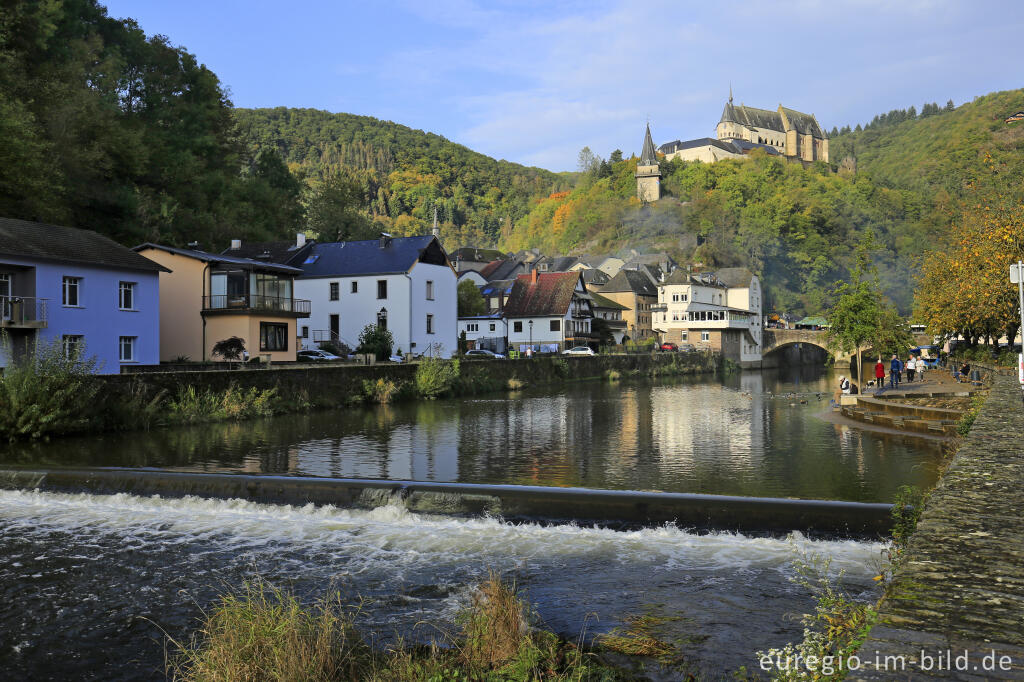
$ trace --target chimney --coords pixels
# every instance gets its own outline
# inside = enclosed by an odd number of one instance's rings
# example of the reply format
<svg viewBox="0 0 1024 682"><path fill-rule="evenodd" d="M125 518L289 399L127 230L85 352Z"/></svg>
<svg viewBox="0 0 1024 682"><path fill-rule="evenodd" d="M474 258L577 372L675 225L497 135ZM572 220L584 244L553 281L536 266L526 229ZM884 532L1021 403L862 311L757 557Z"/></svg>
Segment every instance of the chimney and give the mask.
<svg viewBox="0 0 1024 682"><path fill-rule="evenodd" d="M536 284L538 280L538 272L536 268L534 268L531 272L531 283Z"/></svg>
<svg viewBox="0 0 1024 682"><path fill-rule="evenodd" d="M379 248L383 249L388 247L391 243L392 237L389 233L381 232L379 240Z"/></svg>
<svg viewBox="0 0 1024 682"><path fill-rule="evenodd" d="M306 235L300 231L296 236L296 247L299 248L303 247L306 243Z"/></svg>
<svg viewBox="0 0 1024 682"><path fill-rule="evenodd" d="M241 247L242 243L240 239L232 239L231 242L231 250L239 250Z"/></svg>

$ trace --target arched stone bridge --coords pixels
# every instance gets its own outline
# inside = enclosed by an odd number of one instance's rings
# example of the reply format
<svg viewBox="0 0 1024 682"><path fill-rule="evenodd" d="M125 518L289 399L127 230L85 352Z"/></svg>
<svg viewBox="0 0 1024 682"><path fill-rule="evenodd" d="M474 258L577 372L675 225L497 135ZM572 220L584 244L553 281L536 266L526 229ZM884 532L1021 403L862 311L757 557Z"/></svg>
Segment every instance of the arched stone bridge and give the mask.
<svg viewBox="0 0 1024 682"><path fill-rule="evenodd" d="M838 353L828 347L826 331L765 328L762 332L763 347L762 352L764 357L775 351L780 350L788 346L803 344L814 346L823 350L835 358L835 364L839 366L849 366L854 353Z"/></svg>

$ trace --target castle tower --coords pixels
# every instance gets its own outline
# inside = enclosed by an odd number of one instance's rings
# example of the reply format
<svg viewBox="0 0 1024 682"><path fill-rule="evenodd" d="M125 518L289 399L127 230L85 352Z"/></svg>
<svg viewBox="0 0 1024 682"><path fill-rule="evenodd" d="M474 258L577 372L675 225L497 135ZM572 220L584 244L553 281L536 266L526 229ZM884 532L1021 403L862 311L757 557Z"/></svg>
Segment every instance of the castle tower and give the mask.
<svg viewBox="0 0 1024 682"><path fill-rule="evenodd" d="M656 152L648 123L646 130L641 156L638 162L637 169L635 176L637 181L637 197L643 202L652 202L660 199L660 179L661 175Z"/></svg>

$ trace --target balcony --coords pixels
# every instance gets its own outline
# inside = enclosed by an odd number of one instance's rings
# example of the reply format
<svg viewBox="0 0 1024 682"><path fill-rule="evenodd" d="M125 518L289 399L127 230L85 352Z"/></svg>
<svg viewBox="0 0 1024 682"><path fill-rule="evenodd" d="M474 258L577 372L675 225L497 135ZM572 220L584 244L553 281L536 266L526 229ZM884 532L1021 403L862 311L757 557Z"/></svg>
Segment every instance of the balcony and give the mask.
<svg viewBox="0 0 1024 682"><path fill-rule="evenodd" d="M290 317L310 317L311 305L310 300L257 295L242 294L238 295L214 295L202 297L202 311L203 315L216 314L266 314Z"/></svg>
<svg viewBox="0 0 1024 682"><path fill-rule="evenodd" d="M41 329L47 327L47 307L48 299L18 296L0 296L0 328L7 329Z"/></svg>
<svg viewBox="0 0 1024 682"><path fill-rule="evenodd" d="M666 312L668 309L668 303L656 303L655 304L651 304L649 308L651 312Z"/></svg>

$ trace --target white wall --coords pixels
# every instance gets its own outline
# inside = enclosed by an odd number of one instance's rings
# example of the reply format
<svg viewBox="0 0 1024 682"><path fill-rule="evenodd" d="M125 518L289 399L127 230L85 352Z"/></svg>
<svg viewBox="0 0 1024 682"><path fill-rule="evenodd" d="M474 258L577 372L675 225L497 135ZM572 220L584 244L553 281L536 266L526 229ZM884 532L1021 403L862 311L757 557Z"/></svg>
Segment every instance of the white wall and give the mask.
<svg viewBox="0 0 1024 682"><path fill-rule="evenodd" d="M530 344L531 336L529 321L533 320L532 344L546 344L563 343L567 316L562 317L556 316L525 318L512 318L507 320L509 345L516 348L519 344ZM550 320L561 320L560 330L556 332L550 330ZM522 332L514 332L516 322L522 322Z"/></svg>
<svg viewBox="0 0 1024 682"><path fill-rule="evenodd" d="M310 328L309 337L303 339L303 348L315 348L314 330L330 330L330 314L340 315L340 340L354 348L358 343L359 334L367 324L376 324L378 312L383 308L387 311L387 326L394 338L394 350L401 349L402 353L423 353L432 345L440 344L443 358L457 352L457 281L455 273L449 267L417 263L408 274L370 275L365 276L301 279L295 280L295 297L311 300L311 317L299 323ZM331 282L339 283L339 300L331 302L329 295ZM387 298L377 298L378 280L387 281ZM434 282L434 299L426 299L427 280ZM433 334L426 332L426 314L433 314ZM357 293L351 292L352 282L357 282Z"/></svg>

